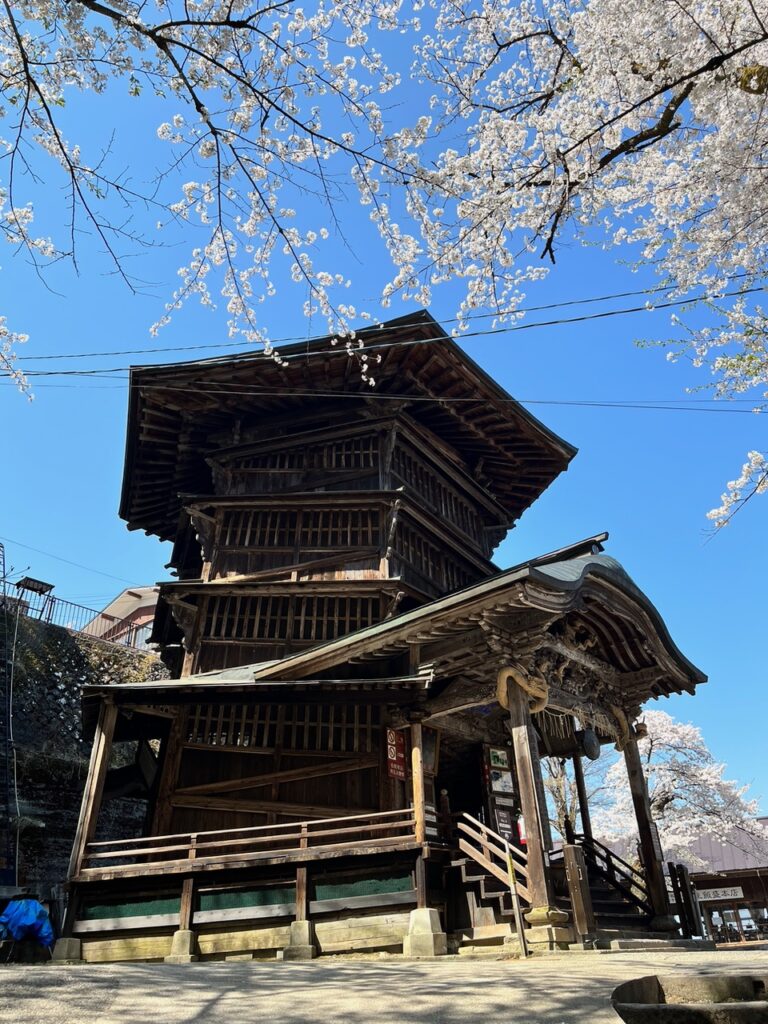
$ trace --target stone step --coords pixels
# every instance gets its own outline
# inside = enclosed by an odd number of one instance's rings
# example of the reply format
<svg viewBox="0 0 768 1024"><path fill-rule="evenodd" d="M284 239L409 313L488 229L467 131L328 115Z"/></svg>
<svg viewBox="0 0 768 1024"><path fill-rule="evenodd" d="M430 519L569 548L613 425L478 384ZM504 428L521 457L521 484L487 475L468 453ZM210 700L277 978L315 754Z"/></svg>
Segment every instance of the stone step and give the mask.
<svg viewBox="0 0 768 1024"><path fill-rule="evenodd" d="M453 937L461 944L472 945L485 945L499 943L513 934L513 930L509 923L498 923L498 924L462 929L453 933Z"/></svg>
<svg viewBox="0 0 768 1024"><path fill-rule="evenodd" d="M457 949L458 956L470 959L490 959L496 960L506 958L509 954L506 946L500 943L498 945L492 946L476 946L474 945L462 946Z"/></svg>
<svg viewBox="0 0 768 1024"><path fill-rule="evenodd" d="M618 951L672 951L676 950L707 951L716 949L715 943L708 940L687 940L680 938L675 939L639 938L621 938L611 940L607 948Z"/></svg>

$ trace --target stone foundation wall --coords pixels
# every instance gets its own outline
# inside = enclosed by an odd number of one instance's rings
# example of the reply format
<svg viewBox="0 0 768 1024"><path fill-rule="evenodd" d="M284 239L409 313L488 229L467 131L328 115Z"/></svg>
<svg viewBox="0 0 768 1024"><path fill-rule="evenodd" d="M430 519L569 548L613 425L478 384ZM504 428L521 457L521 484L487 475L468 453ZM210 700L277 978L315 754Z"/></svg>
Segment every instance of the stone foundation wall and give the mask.
<svg viewBox="0 0 768 1024"><path fill-rule="evenodd" d="M387 911L383 909L366 914L348 914L319 919L314 924L318 952L322 955L346 953L384 951L400 954L409 924L409 911ZM195 928L195 954L201 959L232 959L273 958L290 943L290 923L221 923ZM82 957L86 962L155 961L164 959L171 952L172 928L164 928L152 931L88 935L82 935Z"/></svg>
<svg viewBox="0 0 768 1024"><path fill-rule="evenodd" d="M155 655L69 633L66 629L21 617L15 653L13 697L13 726L19 806L19 881L44 898L65 879L90 752L90 743L82 742L80 696L83 684L116 684L166 678L168 673ZM145 816L145 802L118 798L105 804L99 825L99 838L120 838L139 828Z"/></svg>

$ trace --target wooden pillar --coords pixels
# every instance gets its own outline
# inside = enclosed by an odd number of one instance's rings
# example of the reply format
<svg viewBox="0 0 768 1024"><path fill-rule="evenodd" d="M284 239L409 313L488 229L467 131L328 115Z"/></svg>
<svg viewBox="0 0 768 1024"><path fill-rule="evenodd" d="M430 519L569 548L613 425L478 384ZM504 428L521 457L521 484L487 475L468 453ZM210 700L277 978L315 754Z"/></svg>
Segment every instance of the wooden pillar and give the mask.
<svg viewBox="0 0 768 1024"><path fill-rule="evenodd" d="M426 843L426 821L425 792L423 768L423 730L420 722L413 722L411 726L411 767L413 808L415 823L414 827L416 841L422 845ZM427 907L426 873L423 853L419 852L416 858L414 879L416 888L417 902L417 908L421 909Z"/></svg>
<svg viewBox="0 0 768 1024"><path fill-rule="evenodd" d="M308 877L306 865L299 865L296 871L295 921L308 921Z"/></svg>
<svg viewBox="0 0 768 1024"><path fill-rule="evenodd" d="M306 863L298 865L296 869L295 892L295 921L304 922L308 920L308 872ZM308 826L305 822L301 824L299 849L308 850Z"/></svg>
<svg viewBox="0 0 768 1024"><path fill-rule="evenodd" d="M596 932L596 927L586 862L582 847L575 845L564 845L563 850L566 878L572 905L575 930L582 940L588 940L594 937Z"/></svg>
<svg viewBox="0 0 768 1024"><path fill-rule="evenodd" d="M576 753L573 758L574 777L577 791L581 824L581 831L589 840L593 837L591 821L588 804L588 798L585 781L581 756Z"/></svg>
<svg viewBox="0 0 768 1024"><path fill-rule="evenodd" d="M191 925L193 912L194 890L194 879L192 876L183 879L180 906L179 930L186 931L191 929Z"/></svg>
<svg viewBox="0 0 768 1024"><path fill-rule="evenodd" d="M415 837L417 842L424 844L426 840L425 793L423 767L422 726L420 722L411 723L411 758L412 780L413 806L415 822Z"/></svg>
<svg viewBox="0 0 768 1024"><path fill-rule="evenodd" d="M546 807L540 803L540 793L543 788L538 750L538 739L532 724L527 694L509 677L506 681L506 692L508 704L520 801L527 837L527 853L529 877L528 887L531 895L532 909L526 916L530 923L542 923L562 920L562 914L554 909L554 899L549 870L548 848L543 837L549 834L549 829L543 827L543 817L546 813Z"/></svg>
<svg viewBox="0 0 768 1024"><path fill-rule="evenodd" d="M172 797L177 785L184 745L187 714L187 707L179 707L171 724L168 736L165 741L152 824L152 834L162 835L170 832L173 810Z"/></svg>
<svg viewBox="0 0 768 1024"><path fill-rule="evenodd" d="M422 908L427 907L428 903L427 897L426 868L424 856L420 853L416 857L414 878L415 884L417 904L417 908Z"/></svg>
<svg viewBox="0 0 768 1024"><path fill-rule="evenodd" d="M111 699L103 702L100 709L90 759L71 856L68 875L70 880L78 875L82 866L87 845L93 840L108 767L117 715L117 709Z"/></svg>
<svg viewBox="0 0 768 1024"><path fill-rule="evenodd" d="M638 828L642 861L655 918L653 924L657 928L662 929L677 930L677 925L671 915L660 850L654 836L655 827L652 816L649 797L634 729L630 729L623 751Z"/></svg>

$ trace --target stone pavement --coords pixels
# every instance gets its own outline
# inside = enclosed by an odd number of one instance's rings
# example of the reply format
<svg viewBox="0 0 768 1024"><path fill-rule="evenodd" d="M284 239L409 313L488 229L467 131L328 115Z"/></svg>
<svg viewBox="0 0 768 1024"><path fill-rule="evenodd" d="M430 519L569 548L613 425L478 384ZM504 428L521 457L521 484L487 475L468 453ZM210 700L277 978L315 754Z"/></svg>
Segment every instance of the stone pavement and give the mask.
<svg viewBox="0 0 768 1024"><path fill-rule="evenodd" d="M609 1002L611 990L622 981L652 973L699 972L768 972L768 951L739 951L596 954L578 953L537 957L527 962L446 958L430 961L366 958L327 958L309 962L212 962L183 965L141 964L53 966L0 966L0 1023L10 1024L263 1024L473 1024L619 1024Z"/></svg>

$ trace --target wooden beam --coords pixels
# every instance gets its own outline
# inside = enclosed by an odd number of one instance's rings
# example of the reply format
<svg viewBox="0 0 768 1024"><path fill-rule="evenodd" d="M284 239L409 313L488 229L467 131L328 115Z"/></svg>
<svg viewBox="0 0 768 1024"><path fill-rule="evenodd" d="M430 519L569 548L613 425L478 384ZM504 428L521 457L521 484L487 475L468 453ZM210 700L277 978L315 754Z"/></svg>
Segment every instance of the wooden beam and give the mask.
<svg viewBox="0 0 768 1024"><path fill-rule="evenodd" d="M267 800L246 800L199 796L186 796L174 794L171 799L172 806L210 810L229 811L237 813L273 813L282 816L296 815L300 817L321 818L342 816L351 814L360 815L377 813L375 808L355 808L332 806L323 806Z"/></svg>
<svg viewBox="0 0 768 1024"><path fill-rule="evenodd" d="M398 905L415 905L417 901L417 893L414 889L401 892L342 897L318 901L314 900L309 903L309 911L312 916L328 913L339 913L350 910L366 909Z"/></svg>
<svg viewBox="0 0 768 1024"><path fill-rule="evenodd" d="M176 715L176 709L151 705L139 704L121 704L121 709L127 711L131 711L138 714L154 717L158 717L166 719L173 719Z"/></svg>
<svg viewBox="0 0 768 1024"><path fill-rule="evenodd" d="M480 716L469 717L461 712L457 712L451 715L441 716L437 719L440 728L445 734L461 738L471 743L487 743L495 745L504 744L506 737L501 728L495 729L491 727L494 723L487 722L485 718ZM425 724L431 724L432 719L427 717L423 720Z"/></svg>
<svg viewBox="0 0 768 1024"><path fill-rule="evenodd" d="M438 696L428 701L426 707L430 719L434 719L472 708L493 703L496 699L495 685L488 685L480 687L465 680L460 680L451 684Z"/></svg>
<svg viewBox="0 0 768 1024"><path fill-rule="evenodd" d="M160 778L153 816L152 830L154 834L161 835L170 832L173 809L171 798L178 779L184 747L187 712L185 705L178 708L165 742L163 759L160 768Z"/></svg>
<svg viewBox="0 0 768 1024"><path fill-rule="evenodd" d="M78 822L75 833L69 867L68 877L72 879L80 873L87 845L94 837L108 767L117 715L117 707L110 701L104 701L100 708L80 810Z"/></svg>
<svg viewBox="0 0 768 1024"><path fill-rule="evenodd" d="M377 767L380 757L376 756L341 760L262 774L245 778L225 780L177 789L175 794L183 796L224 792L233 792L289 782L340 774ZM308 752L302 752L306 756Z"/></svg>
<svg viewBox="0 0 768 1024"><path fill-rule="evenodd" d="M555 638L545 636L537 648L549 650L561 655L569 660L587 668L597 676L613 683L619 681L621 675L616 668L580 649Z"/></svg>

